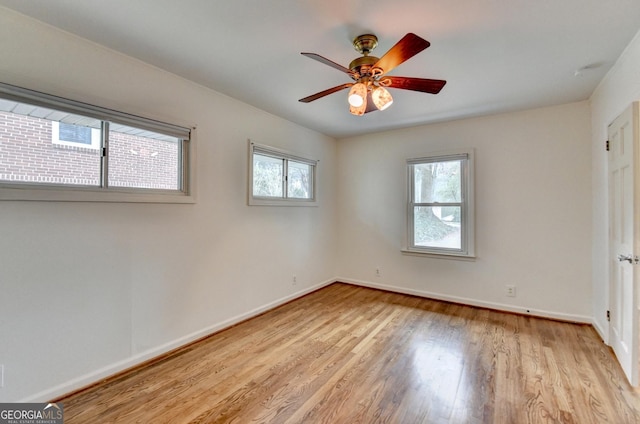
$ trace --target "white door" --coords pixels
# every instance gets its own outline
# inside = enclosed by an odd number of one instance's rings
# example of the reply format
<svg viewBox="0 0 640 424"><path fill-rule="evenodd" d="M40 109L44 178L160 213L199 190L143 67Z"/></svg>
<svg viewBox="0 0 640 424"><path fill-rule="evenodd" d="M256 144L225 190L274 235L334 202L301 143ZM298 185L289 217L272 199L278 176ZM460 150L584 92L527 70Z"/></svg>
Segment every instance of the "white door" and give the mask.
<svg viewBox="0 0 640 424"><path fill-rule="evenodd" d="M640 212L640 196L635 193L640 187L638 180L640 163L637 159L640 149L638 145L638 102L630 107L609 126L608 178L609 182L609 252L610 274L609 288L610 292L610 343L630 383L634 386L639 384L638 365L639 336L637 290L637 257L640 253L638 239L640 235L640 224L638 216Z"/></svg>

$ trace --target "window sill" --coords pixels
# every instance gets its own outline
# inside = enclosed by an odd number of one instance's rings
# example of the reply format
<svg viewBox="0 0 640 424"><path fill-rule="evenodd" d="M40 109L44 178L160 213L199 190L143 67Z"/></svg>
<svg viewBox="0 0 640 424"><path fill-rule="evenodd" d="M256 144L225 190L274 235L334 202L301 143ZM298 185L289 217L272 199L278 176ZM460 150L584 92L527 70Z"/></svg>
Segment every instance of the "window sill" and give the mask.
<svg viewBox="0 0 640 424"><path fill-rule="evenodd" d="M448 253L439 253L429 252L407 249L401 249L401 253L404 255L433 258L454 260L469 261L473 262L477 259L475 255L462 254Z"/></svg>
<svg viewBox="0 0 640 424"><path fill-rule="evenodd" d="M114 189L106 190L76 187L48 187L44 188L40 187L35 188L31 187L9 187L5 186L0 188L0 201L42 201L65 202L100 202L123 203L165 203L188 204L196 203L195 196L187 194L175 192L154 192L129 190L124 190L118 191Z"/></svg>
<svg viewBox="0 0 640 424"><path fill-rule="evenodd" d="M289 206L298 207L313 207L318 206L317 200L305 200L283 199L278 199L258 198L250 197L248 202L249 206L274 206L291 207Z"/></svg>

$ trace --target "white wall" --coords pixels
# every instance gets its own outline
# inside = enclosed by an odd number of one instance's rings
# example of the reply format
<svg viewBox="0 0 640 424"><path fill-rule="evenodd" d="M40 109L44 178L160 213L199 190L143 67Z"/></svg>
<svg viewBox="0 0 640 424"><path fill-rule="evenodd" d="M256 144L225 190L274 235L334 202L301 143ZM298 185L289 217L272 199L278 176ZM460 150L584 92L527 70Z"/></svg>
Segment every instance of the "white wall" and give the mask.
<svg viewBox="0 0 640 424"><path fill-rule="evenodd" d="M484 306L589 322L591 313L591 190L590 119L588 102L566 105L379 133L339 140L338 153L339 162L338 189L340 207L338 276L348 281ZM440 151L474 147L476 155L476 260L472 262L411 256L401 253L406 219L406 159ZM517 298L505 297L506 284L516 285ZM381 268L381 277L374 276L376 267Z"/></svg>
<svg viewBox="0 0 640 424"><path fill-rule="evenodd" d="M591 97L593 192L592 206L593 210L593 247L592 251L593 265L593 309L594 323L603 338L608 341L608 324L606 320L606 312L609 308L609 297L607 251L608 245L607 180L606 176L607 168L607 157L604 148L604 143L607 138L607 128L611 122L627 108L632 102L640 100L640 31L625 50L619 59L599 85Z"/></svg>
<svg viewBox="0 0 640 424"><path fill-rule="evenodd" d="M0 7L0 81L172 123L196 126L198 203L189 205L28 202L0 202L0 362L5 368L4 387L0 389L0 402L50 399L136 363L283 300L333 280L336 225L335 173L337 148L335 140L266 113L142 63ZM247 207L247 138L319 160L319 207ZM292 285L292 274L297 274L297 286Z"/></svg>

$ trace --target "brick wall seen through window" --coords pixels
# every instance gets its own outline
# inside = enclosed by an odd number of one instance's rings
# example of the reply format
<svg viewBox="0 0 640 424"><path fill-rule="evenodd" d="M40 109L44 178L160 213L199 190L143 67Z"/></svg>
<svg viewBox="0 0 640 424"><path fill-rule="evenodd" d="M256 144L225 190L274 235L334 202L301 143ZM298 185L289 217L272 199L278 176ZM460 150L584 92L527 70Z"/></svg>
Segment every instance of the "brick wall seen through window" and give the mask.
<svg viewBox="0 0 640 424"><path fill-rule="evenodd" d="M94 186L100 186L100 175L101 149L90 148L79 143L75 145L61 145L52 143L52 121L0 111L0 181L34 183ZM109 151L110 156L109 179L109 186L179 190L179 175L180 145L176 142L159 140L111 131L109 135L110 140Z"/></svg>

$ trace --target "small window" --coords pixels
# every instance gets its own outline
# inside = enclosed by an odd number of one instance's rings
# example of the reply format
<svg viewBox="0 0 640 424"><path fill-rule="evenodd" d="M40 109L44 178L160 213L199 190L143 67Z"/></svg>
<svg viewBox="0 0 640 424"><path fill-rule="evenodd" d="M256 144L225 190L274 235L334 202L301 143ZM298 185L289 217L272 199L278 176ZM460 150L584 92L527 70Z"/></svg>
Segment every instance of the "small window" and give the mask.
<svg viewBox="0 0 640 424"><path fill-rule="evenodd" d="M98 120L94 120L96 128L88 126L72 124L63 122L51 121L51 133L52 143L63 146L86 148L97 150L101 147L101 122Z"/></svg>
<svg viewBox="0 0 640 424"><path fill-rule="evenodd" d="M473 227L474 217L473 194L473 151L466 151L462 153L441 154L407 160L408 178L408 244L406 252L467 257L474 257L474 231Z"/></svg>
<svg viewBox="0 0 640 424"><path fill-rule="evenodd" d="M294 154L270 147L256 144L250 141L249 146L250 157L249 188L249 205L289 205L308 206L316 204L316 193L315 180L317 161L301 157Z"/></svg>
<svg viewBox="0 0 640 424"><path fill-rule="evenodd" d="M179 203L192 202L191 187L193 174L189 166L191 129L167 124L0 83L0 200L58 200L160 202Z"/></svg>

